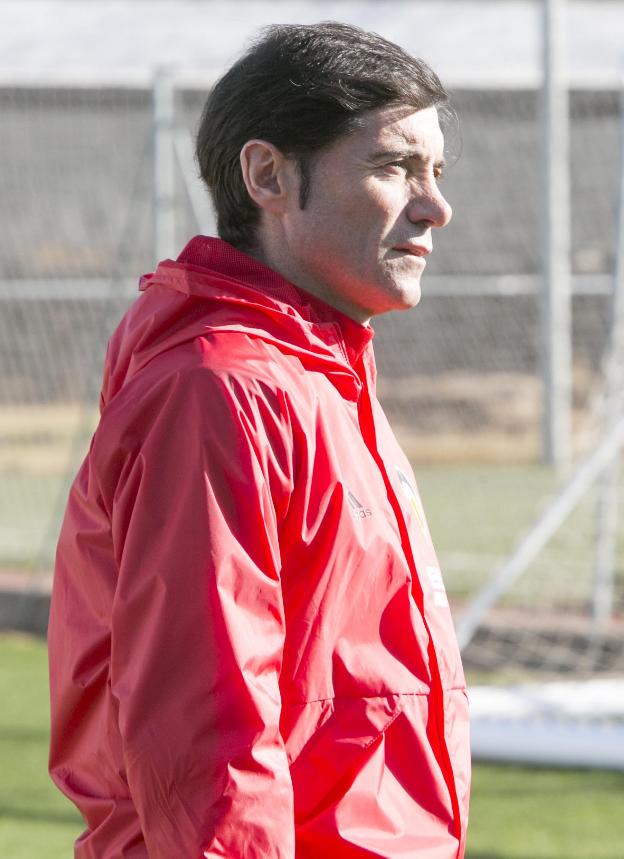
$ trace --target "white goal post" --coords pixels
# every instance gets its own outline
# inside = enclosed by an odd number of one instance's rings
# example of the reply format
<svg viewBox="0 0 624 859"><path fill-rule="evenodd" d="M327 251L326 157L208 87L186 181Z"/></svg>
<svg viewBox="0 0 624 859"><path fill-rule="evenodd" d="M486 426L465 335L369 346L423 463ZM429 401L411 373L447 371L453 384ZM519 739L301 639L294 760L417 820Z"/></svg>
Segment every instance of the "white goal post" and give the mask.
<svg viewBox="0 0 624 859"><path fill-rule="evenodd" d="M578 682L558 682L514 685L509 687L475 686L470 691L471 729L471 743L473 758L480 760L547 766L624 770L624 679L611 678Z"/></svg>

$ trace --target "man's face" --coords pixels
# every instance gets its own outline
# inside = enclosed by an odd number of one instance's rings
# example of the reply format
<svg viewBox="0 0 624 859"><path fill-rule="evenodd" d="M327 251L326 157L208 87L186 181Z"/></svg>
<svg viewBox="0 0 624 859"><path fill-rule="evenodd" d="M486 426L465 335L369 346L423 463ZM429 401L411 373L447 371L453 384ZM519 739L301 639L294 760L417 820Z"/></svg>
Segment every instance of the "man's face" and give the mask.
<svg viewBox="0 0 624 859"><path fill-rule="evenodd" d="M409 108L393 106L376 110L367 115L364 127L339 139L313 159L310 192L304 210L292 204L283 224L291 280L363 323L374 314L415 306L421 297L420 280L432 247L432 229L447 225L452 210L437 188L443 164L443 139L436 108L432 107L413 112Z"/></svg>

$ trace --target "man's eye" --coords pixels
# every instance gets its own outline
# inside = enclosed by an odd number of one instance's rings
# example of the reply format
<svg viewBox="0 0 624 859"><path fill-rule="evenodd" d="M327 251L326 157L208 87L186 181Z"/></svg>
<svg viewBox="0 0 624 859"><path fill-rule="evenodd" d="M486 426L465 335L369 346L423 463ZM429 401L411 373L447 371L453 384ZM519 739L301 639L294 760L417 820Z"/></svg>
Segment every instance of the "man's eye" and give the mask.
<svg viewBox="0 0 624 859"><path fill-rule="evenodd" d="M393 162L389 162L385 165L385 168L395 168L405 170L407 169L405 163L401 161L395 161Z"/></svg>

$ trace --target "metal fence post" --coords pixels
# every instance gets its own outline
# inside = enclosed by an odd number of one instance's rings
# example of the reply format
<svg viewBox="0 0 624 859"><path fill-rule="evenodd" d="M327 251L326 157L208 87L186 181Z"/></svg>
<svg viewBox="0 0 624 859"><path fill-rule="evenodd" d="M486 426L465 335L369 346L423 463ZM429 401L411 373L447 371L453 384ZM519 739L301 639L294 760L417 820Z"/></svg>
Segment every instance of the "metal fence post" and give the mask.
<svg viewBox="0 0 624 859"><path fill-rule="evenodd" d="M564 470L569 464L571 455L571 351L570 238L569 140L568 87L566 71L566 0L543 0L543 60L544 78L542 94L542 127L544 172L543 225L543 282L541 306L541 346L543 389L543 429L542 454L545 462Z"/></svg>
<svg viewBox="0 0 624 859"><path fill-rule="evenodd" d="M608 431L624 410L624 178L624 79L623 75L620 90L620 166L615 262L609 337L604 362L604 390L602 416L604 428ZM601 633L609 623L613 611L619 498L620 457L616 456L608 465L599 484L596 530L596 549L594 569L593 612L594 629L597 634Z"/></svg>
<svg viewBox="0 0 624 859"><path fill-rule="evenodd" d="M170 69L160 67L155 73L153 85L153 141L154 169L153 180L154 196L153 200L154 210L154 249L156 262L172 256L175 251L175 222L176 218L175 179L175 155L174 144L175 122L175 107L173 77Z"/></svg>

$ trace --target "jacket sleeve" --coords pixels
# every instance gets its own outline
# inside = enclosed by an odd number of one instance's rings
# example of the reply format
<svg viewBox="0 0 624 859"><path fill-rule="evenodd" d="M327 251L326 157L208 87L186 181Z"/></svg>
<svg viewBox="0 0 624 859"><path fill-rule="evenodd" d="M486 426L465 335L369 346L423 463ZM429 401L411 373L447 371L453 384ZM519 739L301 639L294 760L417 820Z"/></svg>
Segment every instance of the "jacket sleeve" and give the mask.
<svg viewBox="0 0 624 859"><path fill-rule="evenodd" d="M151 859L214 859L291 859L295 856L292 786L279 724L281 705L278 682L285 636L276 512L267 474L267 450L279 441L268 437L262 398L233 382L200 368L173 377L157 395L143 404L125 430L124 452L111 507L113 541L119 575L112 612L111 691L118 704L127 778Z"/></svg>

